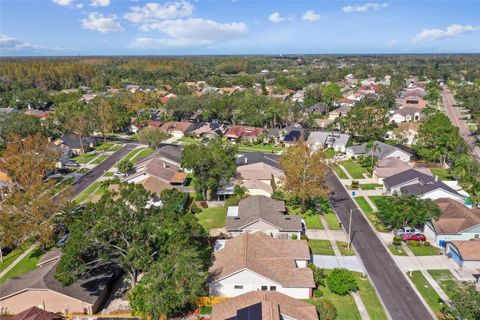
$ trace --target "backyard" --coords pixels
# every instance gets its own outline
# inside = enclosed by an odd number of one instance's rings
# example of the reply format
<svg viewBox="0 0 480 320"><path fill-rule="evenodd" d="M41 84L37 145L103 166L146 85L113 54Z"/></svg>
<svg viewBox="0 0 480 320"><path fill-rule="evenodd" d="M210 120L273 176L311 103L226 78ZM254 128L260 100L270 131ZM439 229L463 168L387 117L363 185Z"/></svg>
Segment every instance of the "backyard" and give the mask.
<svg viewBox="0 0 480 320"><path fill-rule="evenodd" d="M222 207L215 208L204 208L201 212L196 214L197 219L198 217L199 222L204 228L207 232L211 229L218 228L222 228L225 226L226 218L226 208Z"/></svg>
<svg viewBox="0 0 480 320"><path fill-rule="evenodd" d="M311 250L312 254L319 255L329 255L334 256L335 254L330 243L330 241L326 240L310 240L309 239L308 244Z"/></svg>
<svg viewBox="0 0 480 320"><path fill-rule="evenodd" d="M440 181L445 181L454 180L454 179L449 173L446 169L442 168L430 168L432 175L437 176Z"/></svg>

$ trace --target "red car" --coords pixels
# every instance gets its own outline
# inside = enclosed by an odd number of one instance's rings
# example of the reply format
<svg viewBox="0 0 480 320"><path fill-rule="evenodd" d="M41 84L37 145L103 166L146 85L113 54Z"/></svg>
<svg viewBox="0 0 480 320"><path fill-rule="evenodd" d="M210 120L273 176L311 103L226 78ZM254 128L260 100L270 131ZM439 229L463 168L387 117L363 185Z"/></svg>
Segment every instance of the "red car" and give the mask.
<svg viewBox="0 0 480 320"><path fill-rule="evenodd" d="M422 241L420 242L426 241L426 238L423 234L419 233L407 233L402 235L402 239L405 241Z"/></svg>

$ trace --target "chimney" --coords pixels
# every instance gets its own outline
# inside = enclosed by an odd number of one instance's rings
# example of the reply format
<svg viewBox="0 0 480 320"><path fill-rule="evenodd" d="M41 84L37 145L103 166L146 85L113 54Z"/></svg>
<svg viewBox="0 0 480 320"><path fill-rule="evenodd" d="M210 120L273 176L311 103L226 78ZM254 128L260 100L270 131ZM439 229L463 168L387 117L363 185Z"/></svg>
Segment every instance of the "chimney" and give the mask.
<svg viewBox="0 0 480 320"><path fill-rule="evenodd" d="M163 162L163 168L166 168L167 167L166 162Z"/></svg>
<svg viewBox="0 0 480 320"><path fill-rule="evenodd" d="M436 181L437 183L438 179L438 175L434 175L434 181Z"/></svg>
<svg viewBox="0 0 480 320"><path fill-rule="evenodd" d="M248 158L246 155L244 158L244 163L247 164L248 162Z"/></svg>

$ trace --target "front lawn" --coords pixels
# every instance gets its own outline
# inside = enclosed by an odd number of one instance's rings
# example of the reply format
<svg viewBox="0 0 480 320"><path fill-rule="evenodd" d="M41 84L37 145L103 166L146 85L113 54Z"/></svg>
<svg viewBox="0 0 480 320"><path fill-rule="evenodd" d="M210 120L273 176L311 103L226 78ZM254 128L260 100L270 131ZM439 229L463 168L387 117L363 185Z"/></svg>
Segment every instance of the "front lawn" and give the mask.
<svg viewBox="0 0 480 320"><path fill-rule="evenodd" d="M380 184L368 183L370 184L359 184L360 189L363 190L374 190L383 186Z"/></svg>
<svg viewBox="0 0 480 320"><path fill-rule="evenodd" d="M355 255L355 253L351 245L349 250L347 247L348 243L343 241L336 241L337 246L339 249L343 257L344 256L351 256Z"/></svg>
<svg viewBox="0 0 480 320"><path fill-rule="evenodd" d="M40 245L34 249L0 279L0 284L11 278L21 275L29 271L33 270L37 268L37 264L40 258L44 253Z"/></svg>
<svg viewBox="0 0 480 320"><path fill-rule="evenodd" d="M442 270L427 270L430 274L450 299L453 295L464 286L464 282L458 281L448 269L444 269Z"/></svg>
<svg viewBox="0 0 480 320"><path fill-rule="evenodd" d="M95 148L98 151L104 151L108 150L113 147L115 143L113 142L104 142L106 143L102 143Z"/></svg>
<svg viewBox="0 0 480 320"><path fill-rule="evenodd" d="M93 183L88 187L74 199L76 203L81 203L90 195L100 186L100 182L98 181L97 181Z"/></svg>
<svg viewBox="0 0 480 320"><path fill-rule="evenodd" d="M209 208L203 209L201 213L196 214L197 219L198 217L199 222L204 228L207 231L214 228L221 228L225 227L226 217L226 213L227 209L223 207L218 207L216 208Z"/></svg>
<svg viewBox="0 0 480 320"><path fill-rule="evenodd" d="M133 150L126 155L122 160L127 160L131 161L131 160L135 155L143 150L148 149L150 148L147 147L145 148L138 148Z"/></svg>
<svg viewBox="0 0 480 320"><path fill-rule="evenodd" d="M374 213L373 209L371 207L367 201L363 196L359 196L354 198L357 204L367 216L373 215Z"/></svg>
<svg viewBox="0 0 480 320"><path fill-rule="evenodd" d="M354 160L348 159L350 160L343 161L340 163L349 173L352 177L354 179L363 179L365 178L363 174L365 173L366 175L367 171L367 170L360 165L359 163L352 161Z"/></svg>
<svg viewBox="0 0 480 320"><path fill-rule="evenodd" d="M340 230L340 224L338 219L336 215L332 212L326 213L328 212L324 212L324 216L327 222L329 230Z"/></svg>
<svg viewBox="0 0 480 320"><path fill-rule="evenodd" d="M107 154L103 154L99 156L92 161L91 164L98 164L102 162L110 156Z"/></svg>
<svg viewBox="0 0 480 320"><path fill-rule="evenodd" d="M397 248L392 244L388 245L388 247L389 249L393 255L402 256L407 256L407 254L401 246L397 246L399 247Z"/></svg>
<svg viewBox="0 0 480 320"><path fill-rule="evenodd" d="M317 255L329 255L334 256L335 254L330 243L330 241L326 240L309 240L308 243L311 250L312 254Z"/></svg>
<svg viewBox="0 0 480 320"><path fill-rule="evenodd" d="M370 282L368 278L364 278L361 273L353 272L356 277L359 289L359 293L362 300L366 308L371 320L384 320L388 319L381 303L374 288Z"/></svg>
<svg viewBox="0 0 480 320"><path fill-rule="evenodd" d="M450 175L446 169L442 168L430 168L432 175L437 176L440 181L445 181L454 180L454 178Z"/></svg>
<svg viewBox="0 0 480 320"><path fill-rule="evenodd" d="M324 229L324 227L321 220L320 219L319 215L314 213L315 214L311 214L305 215L305 222L307 229Z"/></svg>
<svg viewBox="0 0 480 320"><path fill-rule="evenodd" d="M147 157L155 151L153 148L144 148L146 149L142 149L135 157L132 161L135 164L143 158L145 158Z"/></svg>
<svg viewBox="0 0 480 320"><path fill-rule="evenodd" d="M335 172L340 179L348 179L348 177L344 171L336 164L331 164L331 167Z"/></svg>
<svg viewBox="0 0 480 320"><path fill-rule="evenodd" d="M73 160L81 164L85 164L89 162L98 155L96 154L98 153L88 153L81 155L77 156L72 159Z"/></svg>
<svg viewBox="0 0 480 320"><path fill-rule="evenodd" d="M358 205L367 216L367 217L376 229L377 230L381 232L386 232L390 230L379 220L374 211L367 201L363 196L359 196L354 198ZM371 199L375 197L382 197L380 196L370 196L369 198Z"/></svg>
<svg viewBox="0 0 480 320"><path fill-rule="evenodd" d="M440 249L436 247L430 246L414 246L410 243L408 243L408 248L412 251L415 256L430 256L439 255L440 251Z"/></svg>
<svg viewBox="0 0 480 320"><path fill-rule="evenodd" d="M324 152L323 152L326 159L330 159L334 158L335 154L335 151L331 148L327 148L329 149L324 150Z"/></svg>
<svg viewBox="0 0 480 320"><path fill-rule="evenodd" d="M385 196L369 196L369 199L377 206L380 200L381 199L385 198Z"/></svg>
<svg viewBox="0 0 480 320"><path fill-rule="evenodd" d="M412 271L412 275L408 274L413 283L424 299L436 315L441 319L442 311L441 313L442 306L441 299L435 290L431 286L427 280L420 271Z"/></svg>
<svg viewBox="0 0 480 320"><path fill-rule="evenodd" d="M3 258L3 262L0 262L0 272L4 270L16 259L26 250L34 243L31 241L26 241L14 249L5 256L4 254Z"/></svg>

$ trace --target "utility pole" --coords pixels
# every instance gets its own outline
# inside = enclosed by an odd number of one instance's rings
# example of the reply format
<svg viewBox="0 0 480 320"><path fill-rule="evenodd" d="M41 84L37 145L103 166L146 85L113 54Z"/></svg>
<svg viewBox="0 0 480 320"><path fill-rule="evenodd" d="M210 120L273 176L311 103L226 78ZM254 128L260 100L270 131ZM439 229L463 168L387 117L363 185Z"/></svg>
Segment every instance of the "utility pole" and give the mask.
<svg viewBox="0 0 480 320"><path fill-rule="evenodd" d="M356 210L360 210L357 208L353 208L355 209L350 209L349 220L348 232L348 236L347 251L350 250L351 242L352 241L351 234L351 229L352 219L353 211Z"/></svg>

